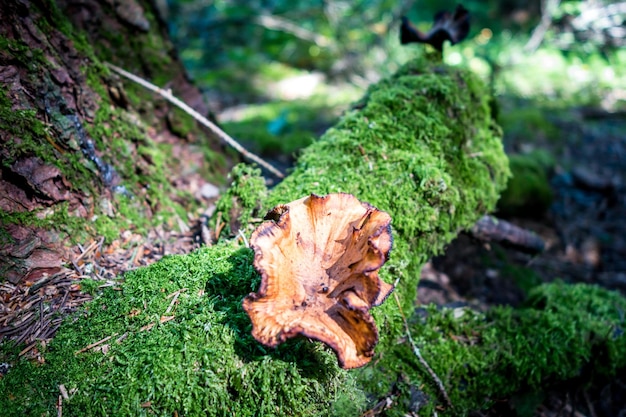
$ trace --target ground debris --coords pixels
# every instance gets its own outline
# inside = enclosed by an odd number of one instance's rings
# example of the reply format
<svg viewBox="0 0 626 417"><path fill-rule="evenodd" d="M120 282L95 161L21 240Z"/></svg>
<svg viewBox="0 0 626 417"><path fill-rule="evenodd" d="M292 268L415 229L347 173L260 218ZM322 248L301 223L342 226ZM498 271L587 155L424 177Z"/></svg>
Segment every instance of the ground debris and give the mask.
<svg viewBox="0 0 626 417"><path fill-rule="evenodd" d="M35 280L27 279L14 283L7 281L0 283L0 341L11 340L26 346L21 352L21 356L26 355L30 358L36 358L38 353L36 346L40 343L46 344L52 339L66 316L77 312L84 303L91 300L93 292L106 287L118 287L122 280L125 272L154 263L166 255L188 253L199 246L195 237L195 231L187 228L184 233L169 231L162 227L152 229L145 237L128 231L121 233L120 238L106 245L104 238L95 239L83 245L79 244L67 251L67 259L62 259L65 266L58 272L51 274L44 273ZM175 307L178 296L174 293L170 311ZM83 280L91 280L88 286Z"/></svg>

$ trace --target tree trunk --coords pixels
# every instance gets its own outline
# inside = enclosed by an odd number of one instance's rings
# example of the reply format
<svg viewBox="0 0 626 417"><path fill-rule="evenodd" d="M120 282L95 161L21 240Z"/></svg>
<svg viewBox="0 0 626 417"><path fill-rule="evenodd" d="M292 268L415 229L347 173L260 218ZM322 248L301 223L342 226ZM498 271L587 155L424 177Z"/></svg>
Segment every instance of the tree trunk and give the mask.
<svg viewBox="0 0 626 417"><path fill-rule="evenodd" d="M0 276L16 283L22 279L35 280L46 273L54 273L71 258L67 249L71 244L84 243L97 236L113 240L123 229L141 233L156 223L173 224L187 220L187 214L206 205L208 200L200 191L208 179L222 178L229 165L218 139L203 131L185 114L137 86L123 83L102 64L108 61L169 89L201 114L209 113L201 93L188 79L154 7L149 1L87 0L83 1L19 0L0 3L0 178Z"/></svg>

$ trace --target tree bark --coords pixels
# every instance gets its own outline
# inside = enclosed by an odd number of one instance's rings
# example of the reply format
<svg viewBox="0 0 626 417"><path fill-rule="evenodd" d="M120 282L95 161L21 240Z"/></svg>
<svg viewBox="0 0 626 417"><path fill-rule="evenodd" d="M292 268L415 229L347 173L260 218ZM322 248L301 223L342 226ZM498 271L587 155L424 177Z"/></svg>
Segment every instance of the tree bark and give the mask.
<svg viewBox="0 0 626 417"><path fill-rule="evenodd" d="M0 276L16 283L23 279L34 280L46 273L54 273L70 258L66 247L104 235L110 240L125 229L137 229L167 218L185 218L185 213L208 203L199 191L210 176L223 177L229 163L222 155L225 151L217 138L202 130L186 116L163 100L133 85L123 85L119 77L111 73L102 63L109 61L169 89L201 114L210 116L200 91L189 80L154 6L148 1L87 0L83 1L19 0L0 3L0 213ZM123 224L127 212L132 212L144 223Z"/></svg>

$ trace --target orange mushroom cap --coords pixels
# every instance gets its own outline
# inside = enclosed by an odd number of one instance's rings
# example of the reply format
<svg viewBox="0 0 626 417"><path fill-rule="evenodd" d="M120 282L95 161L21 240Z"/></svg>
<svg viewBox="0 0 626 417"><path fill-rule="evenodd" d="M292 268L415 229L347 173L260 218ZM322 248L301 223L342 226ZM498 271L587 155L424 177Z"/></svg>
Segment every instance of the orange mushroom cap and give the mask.
<svg viewBox="0 0 626 417"><path fill-rule="evenodd" d="M254 265L263 277L259 292L249 294L243 301L243 306L253 324L252 335L262 344L273 347L299 334L324 342L336 352L341 368L355 368L369 363L379 336L373 317L369 313L370 308L381 304L394 288L379 278L378 271L388 258L392 243L389 215L349 194L332 194L322 197L312 195L272 209L266 216L267 220L253 232L250 243L255 252Z"/></svg>

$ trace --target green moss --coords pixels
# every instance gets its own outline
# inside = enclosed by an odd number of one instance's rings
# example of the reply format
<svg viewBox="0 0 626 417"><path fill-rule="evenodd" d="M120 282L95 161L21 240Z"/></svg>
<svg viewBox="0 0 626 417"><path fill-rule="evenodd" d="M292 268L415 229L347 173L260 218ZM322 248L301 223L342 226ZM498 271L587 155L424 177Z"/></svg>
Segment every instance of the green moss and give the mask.
<svg viewBox="0 0 626 417"><path fill-rule="evenodd" d="M232 181L230 188L221 196L216 205L216 212L221 214L221 221L224 221L228 226L228 234L233 235L237 234L240 229L246 233L251 226L250 222L253 217L264 216L265 214L262 209L262 203L267 197L267 189L260 170L244 164L237 164L229 174ZM211 225L214 231L216 225L217 217L213 217Z"/></svg>
<svg viewBox="0 0 626 417"><path fill-rule="evenodd" d="M36 71L37 65L47 65L43 51L38 48L32 48L24 42L20 40L12 39L0 36L0 49L9 52L13 58L26 68Z"/></svg>
<svg viewBox="0 0 626 417"><path fill-rule="evenodd" d="M188 206L184 208L170 198L177 193L168 181L170 152L167 145L158 145L149 140L143 126L136 120L131 120L128 113L110 106L105 102L96 111L93 124L84 125L86 132L95 142L98 148L108 150L101 156L106 163L115 164L123 186L130 192L130 196L146 197L141 199L121 194L113 194L114 215L110 218L100 204L96 204L95 211L97 218L94 228L85 228L86 220L73 216L63 204L51 209L54 215L41 218L35 213L5 213L0 220L2 224L15 223L65 231L74 239L85 239L90 232L112 239L116 238L122 230L133 229L140 233L146 232L147 228L176 214L185 219L187 210L193 211L193 198L187 198ZM51 112L50 118L61 134L53 138L42 122L37 119L35 110L12 110L12 105L5 92L0 90L0 129L11 134L7 145L8 157L1 162L8 167L22 156L31 154L37 156L44 162L58 167L73 191L79 191L87 195L99 195L98 168L82 156L79 145L76 141L76 129L72 120L63 114ZM93 68L87 72L92 83L104 94L99 70ZM51 144L52 140L69 151L61 153ZM136 152L146 161L142 164L138 164ZM110 155L115 155L115 161L110 160ZM137 152L131 145L137 143ZM144 206L146 200L152 206Z"/></svg>
<svg viewBox="0 0 626 417"><path fill-rule="evenodd" d="M24 153L32 153L44 159L44 161L55 160L58 154L49 152L50 144L46 142L46 133L45 125L36 118L36 110L32 109L13 109L13 103L9 99L5 90L0 88L0 130L7 132L11 135L4 145L6 156L2 162L5 167L9 167Z"/></svg>
<svg viewBox="0 0 626 417"><path fill-rule="evenodd" d="M465 415L515 393L532 395L549 384L580 376L611 375L626 367L626 340L621 329L626 300L618 294L590 286L556 283L531 289L528 302L520 309L496 308L483 315L466 309L449 310L432 307L414 312L415 293L422 263L485 212L492 210L509 174L500 139L500 130L493 123L482 84L468 72L419 61L408 63L397 75L372 87L358 109L347 113L337 125L304 151L292 175L268 193L259 170L241 164L232 171L233 185L218 203L218 210L233 232L253 229L253 219L273 206L313 193L349 192L392 214L395 246L381 276L388 282L400 281L395 293L423 355L443 381L456 408L437 412L444 415ZM251 339L249 319L240 306L242 297L258 289L259 278L252 266L252 251L224 243L185 256L171 257L129 274L120 290L106 289L76 320L68 321L44 353L46 365L38 367L22 360L0 383L0 406L12 415L53 413L59 384L79 390L63 407L66 415L179 414L194 415L227 414L357 415L373 402L397 387L401 395L387 415L405 415L411 407L411 393L418 389L426 393L427 405L418 413L428 415L443 402L429 375L420 365L405 338L402 317L394 296L372 311L381 333L375 356L369 366L350 372L338 370L333 352L318 343L296 338L271 351ZM107 353L86 352L74 357L73 352L112 334ZM141 328L171 313L176 318L146 331ZM186 287L168 313L172 293ZM16 362L14 350L4 361Z"/></svg>
<svg viewBox="0 0 626 417"><path fill-rule="evenodd" d="M81 292L92 295L92 296L96 294L100 286L101 284L102 286L102 281L99 281L91 279L82 279L80 282L80 286Z"/></svg>
<svg viewBox="0 0 626 417"><path fill-rule="evenodd" d="M76 29L53 1L46 0L33 5L34 36L43 39L62 38L70 53L74 48L84 64L80 69L81 76L74 80L79 84L86 81L88 88L81 95L81 116L74 114L49 71L65 60L56 58L65 53L44 42L43 50L32 48L22 41L0 36L0 47L10 59L28 72L30 78L22 80L27 91L45 92L45 109L31 109L31 99L16 91L0 88L0 130L8 135L3 147L2 166L9 167L21 158L35 156L46 164L58 167L70 191L93 217L86 219L78 217L82 207L75 212L68 212L68 204L55 204L48 208L30 213L0 213L0 244L11 243L12 239L6 228L10 224L33 226L59 233L60 241L68 236L71 243L82 242L96 236L103 236L109 241L118 238L121 231L129 229L144 235L150 227L164 223L172 227L176 218L187 219L188 213L196 213L200 203L191 194L175 189L169 180L183 162L172 159L171 146L158 144L149 138L147 126L164 123L149 111L155 96L142 87L128 82L129 97L137 103L137 113L113 106L107 87L118 87L102 60L114 58L119 65L128 59L153 72L154 78L162 85L177 77L181 67L172 64L175 55L161 32L152 7L145 7L145 14L151 25L150 33L140 33L128 28L111 28L106 25L100 27L101 33L89 33L101 41L87 40L86 32ZM115 169L121 183L103 184L101 168L82 152L85 139L94 141L97 156ZM208 178L224 171L225 162L211 150L209 141L199 140L201 150L207 157L207 165L200 174ZM174 120L180 123L179 133L183 135L194 130L202 140L206 137L189 116L174 109ZM138 36L127 36L130 31ZM102 10L112 14L114 10ZM5 265L0 273L4 276ZM104 4L105 9L113 6Z"/></svg>
<svg viewBox="0 0 626 417"><path fill-rule="evenodd" d="M602 375L614 375L626 365L626 338L623 334L623 319L621 315L626 307L626 299L615 292L584 284L572 285L556 282L533 289L526 304L521 309L495 308L483 315L466 309L437 309L433 306L421 311L410 320L412 333L425 359L441 378L455 408L437 412L441 415L460 416L468 415L472 410L487 408L499 399L508 397L515 393L536 393L548 385L584 375L589 379ZM419 363L406 341L400 339L380 356L380 361L375 368L358 371L362 374L359 380L364 390L382 395L388 387L380 384L381 375L397 378L399 374L412 385L421 389L428 395L428 406L418 411L420 415L431 415L434 407L443 402L429 375ZM405 415L406 409L399 407L391 410L388 416Z"/></svg>
<svg viewBox="0 0 626 417"><path fill-rule="evenodd" d="M405 65L391 78L372 86L357 110L349 112L319 140L304 150L293 173L273 190L268 200L267 207L291 201L311 193L324 194L335 192L348 192L392 214L395 241L392 255L383 276L391 282L396 278L401 278L398 292L406 315L411 313L421 266L431 255L438 253L462 228L471 226L481 214L492 209L509 174L507 161L500 139L500 131L491 118L485 86L471 72L430 63L426 60L414 60ZM393 339L401 329L397 307L386 302L376 313L379 326L389 330L383 333L383 345Z"/></svg>
<svg viewBox="0 0 626 417"><path fill-rule="evenodd" d="M5 223L3 219L0 219L0 246L11 244L15 242L15 240L6 230L4 226L8 223ZM6 271L0 269L0 274L2 274Z"/></svg>
<svg viewBox="0 0 626 417"><path fill-rule="evenodd" d="M510 166L513 175L509 180L506 188L503 192L498 203L498 213L503 216L542 216L552 203L552 192L547 173L554 163L549 154L540 150L523 155L511 155L510 160Z"/></svg>
<svg viewBox="0 0 626 417"><path fill-rule="evenodd" d="M260 280L252 265L253 255L251 250L228 243L197 251L187 256L168 257L155 265L128 274L121 291L109 288L82 313L78 321L68 322L65 328L43 352L47 365L39 366L21 360L0 383L0 406L6 416L53 413L59 384L64 384L68 391L78 389L63 405L63 415L72 416L171 414L188 415L329 415L334 400L343 396L344 413L355 416L364 399L348 374L337 367L335 356L320 345L303 339L291 341L275 350L268 350L254 342L250 333L250 323L241 305L242 297L256 288ZM90 351L78 354L73 352L110 335L106 353ZM176 318L147 330L141 329L169 314ZM17 352L6 349L2 361L15 361ZM170 311L173 293L180 290L180 295ZM115 342L123 334L127 338Z"/></svg>
<svg viewBox="0 0 626 417"><path fill-rule="evenodd" d="M31 226L48 230L54 229L70 239L74 243L83 241L93 232L87 220L73 215L69 212L67 203L62 203L50 208L33 211L13 212L0 211L0 233L10 237L4 228L4 226L12 224L26 226Z"/></svg>
<svg viewBox="0 0 626 417"><path fill-rule="evenodd" d="M46 163L58 167L74 190L84 190L85 177L91 176L79 152L74 152L79 148L68 141L74 137L74 123L66 116L55 113L53 109L46 109L54 127L63 132L58 137L52 129L37 118L37 110L25 108L26 104L18 102L14 103L8 98L4 90L0 88L0 130L7 132L11 135L5 146L8 157L3 160L4 166L10 166L19 158L26 155L34 155ZM0 37L0 48L10 51L12 57L18 61L24 67L33 69L33 73L37 73L38 69L34 66L49 68L50 64L41 50L31 48L23 42ZM49 28L44 19L39 24L45 28ZM43 83L52 83L45 75ZM56 10L56 6L52 4L48 7ZM65 19L59 22L62 27Z"/></svg>

